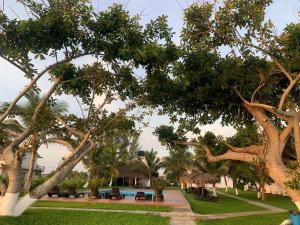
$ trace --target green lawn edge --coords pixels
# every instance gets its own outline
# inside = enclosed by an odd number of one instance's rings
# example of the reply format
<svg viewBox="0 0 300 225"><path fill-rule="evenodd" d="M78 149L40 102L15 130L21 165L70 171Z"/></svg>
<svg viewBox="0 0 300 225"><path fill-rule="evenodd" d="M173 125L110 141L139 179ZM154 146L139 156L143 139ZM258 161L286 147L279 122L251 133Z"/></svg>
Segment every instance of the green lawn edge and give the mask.
<svg viewBox="0 0 300 225"><path fill-rule="evenodd" d="M170 225L170 218L166 217L162 217L154 215L148 214L134 214L114 212L95 212L81 211L61 210L57 209L53 210L45 209L29 209L22 215L18 217L0 217L0 225L141 225L139 224L148 225Z"/></svg>
<svg viewBox="0 0 300 225"><path fill-rule="evenodd" d="M216 220L203 221L199 220L195 222L198 225L236 225L240 224L255 225L276 225L280 224L286 219L288 219L288 213L280 213L278 214L255 215L231 218Z"/></svg>
<svg viewBox="0 0 300 225"><path fill-rule="evenodd" d="M41 200L31 205L34 207L43 207L64 208L73 208L94 209L101 209L116 210L120 210L141 211L147 211L152 212L150 211L157 212L169 212L173 209L172 208L168 206L145 205L130 204L116 203L91 203L71 202L67 202L51 201Z"/></svg>

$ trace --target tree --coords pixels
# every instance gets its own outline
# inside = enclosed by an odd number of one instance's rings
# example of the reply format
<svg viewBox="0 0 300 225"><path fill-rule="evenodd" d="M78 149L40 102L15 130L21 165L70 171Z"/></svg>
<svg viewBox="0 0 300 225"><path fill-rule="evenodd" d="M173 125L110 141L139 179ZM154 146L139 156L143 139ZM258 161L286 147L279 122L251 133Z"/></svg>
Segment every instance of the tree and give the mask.
<svg viewBox="0 0 300 225"><path fill-rule="evenodd" d="M0 56L23 72L24 76L29 79L29 83L11 102L6 111L1 113L0 124L9 116L20 99L30 90L38 90L37 81L42 77L48 76L51 85L45 95L40 99L31 116L29 126L0 149L0 153L3 159L2 166L7 172L9 180L6 192L0 203L0 216L19 216L32 204L65 179L76 165L92 150L100 147L103 139L116 129L125 129L135 126L134 116L127 117L127 113L139 103L144 92L140 85L140 81L133 71L137 67L145 68L147 76L151 76L153 65L163 67L171 57L176 58L176 48L170 39L171 32L166 23L166 17L160 17L143 27L139 25L138 17L132 17L119 5L115 5L104 11L96 12L87 0L74 0L66 1L58 0L43 2L31 0L18 2L24 5L30 15L27 19L11 18L3 12L0 13ZM75 96L83 106L83 113L81 117L71 114L56 118L55 126L58 130L56 134L46 139L67 146L70 150L69 154L63 159L49 179L18 200L22 182L20 174L22 159L19 155L22 151L21 145L26 142L32 133L41 115L41 111L51 100L54 94L58 95L65 94ZM109 113L102 107L116 99L126 102L124 107L120 108L118 112ZM86 65L75 65L73 60L87 55L93 58L94 63ZM53 62L40 72L34 64L33 58L37 60ZM95 103L95 96L103 96L104 100L100 105Z"/></svg>
<svg viewBox="0 0 300 225"><path fill-rule="evenodd" d="M112 134L104 140L104 144L98 149L96 149L89 153L83 160L83 162L87 168L89 172L89 178L97 178L105 176L110 176L110 187L112 184L113 178L119 176L119 167L123 164L127 164L132 161L136 159L137 152L139 148L138 141L138 131L134 130L130 128L132 130L117 130Z"/></svg>
<svg viewBox="0 0 300 225"><path fill-rule="evenodd" d="M157 152L152 149L149 151L145 151L145 155L144 157L140 157L136 162L137 162L137 169L138 169L142 172L143 172L148 175L149 181L149 186L151 186L151 180L153 176L157 177L158 175L158 170L163 166L161 161L158 157L157 159Z"/></svg>
<svg viewBox="0 0 300 225"><path fill-rule="evenodd" d="M294 146L298 163L300 159L299 94L300 66L300 47L299 43L300 23L288 24L280 34L275 34L272 22L265 19L265 11L272 1L233 1L227 0L222 2L220 7L214 3L194 4L185 10L185 23L182 33L181 57L167 73L160 73L155 77L150 77L147 88L149 105L161 106L163 113L170 114L172 119L178 115L195 120L202 124L212 123L218 119L224 124L238 126L256 123L262 128L265 142L243 147L228 146L228 151L219 155L214 155L207 146L205 150L209 161L214 162L225 160L232 160L246 162L251 164L257 161L264 161L267 173L277 184L287 192L300 210L300 191L295 184L300 182L296 171L283 161L282 154L290 137L294 138Z"/></svg>
<svg viewBox="0 0 300 225"><path fill-rule="evenodd" d="M28 171L25 180L23 190L26 194L29 191L31 182L33 175L34 169L34 165L38 149L42 144L45 144L46 136L51 132L55 132L55 130L49 128L54 123L56 116L62 113L66 112L66 103L53 100L51 104L44 106L40 113L40 116L35 127L33 132L28 138L28 139L20 148L24 148L23 155L27 152L31 152L31 156ZM23 104L15 106L11 112L12 119L8 119L4 120L2 125L0 125L4 131L7 131L9 135L13 137L23 132L24 132L25 128L30 125L31 120L31 116L34 110L41 98L38 93L33 91L30 91L24 95L27 101ZM7 102L0 105L0 111L6 111L11 104Z"/></svg>
<svg viewBox="0 0 300 225"><path fill-rule="evenodd" d="M185 173L191 168L192 162L192 155L188 150L188 149L182 146L177 145L172 149L169 150L169 156L163 158L163 161L162 161L164 169L164 174L166 174L167 178L171 178L176 182L174 183L179 183L179 180L183 175Z"/></svg>

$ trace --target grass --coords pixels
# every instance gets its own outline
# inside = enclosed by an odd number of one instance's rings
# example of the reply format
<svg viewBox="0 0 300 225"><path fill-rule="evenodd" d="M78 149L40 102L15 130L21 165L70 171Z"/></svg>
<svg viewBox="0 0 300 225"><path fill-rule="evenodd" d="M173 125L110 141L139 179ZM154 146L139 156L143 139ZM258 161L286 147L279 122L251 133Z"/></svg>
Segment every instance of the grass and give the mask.
<svg viewBox="0 0 300 225"><path fill-rule="evenodd" d="M262 200L257 198L257 193L252 191L243 191L239 190L239 197L240 197L251 200L264 203L270 205L280 208L289 210L292 209L297 209L293 202L291 200L288 196L284 196L271 194L267 194L266 193L267 197L266 201L262 201ZM233 189L229 189L227 193L228 194L230 194L235 195L235 191ZM223 191L224 193L224 189L219 191Z"/></svg>
<svg viewBox="0 0 300 225"><path fill-rule="evenodd" d="M157 216L150 215L130 214L120 213L98 212L71 211L55 210L29 209L21 216L16 218L8 217L0 217L0 225L65 225L121 225L141 225L141 221L143 225L169 225L169 218L165 218Z"/></svg>
<svg viewBox="0 0 300 225"><path fill-rule="evenodd" d="M181 187L179 186L169 186L165 187L165 190L181 190Z"/></svg>
<svg viewBox="0 0 300 225"><path fill-rule="evenodd" d="M255 225L274 225L279 224L288 218L288 213L281 213L279 214L272 214L262 215L258 215L243 217L230 218L226 219L209 221L197 221L197 225L236 225L240 224Z"/></svg>
<svg viewBox="0 0 300 225"><path fill-rule="evenodd" d="M72 202L68 202L48 201L38 201L32 206L37 207L45 207L66 208L75 208L96 209L100 209L121 210L142 211L168 212L171 211L171 207L165 206L160 206L140 205L131 204L111 203L113 204L107 203L88 203Z"/></svg>
<svg viewBox="0 0 300 225"><path fill-rule="evenodd" d="M219 196L218 201L216 202L203 201L195 199L193 195L191 194L185 194L186 200L190 203L192 211L196 213L203 214L214 214L219 213L236 212L253 211L257 211L264 210L263 208L253 205L247 203L239 200L224 196L220 195Z"/></svg>

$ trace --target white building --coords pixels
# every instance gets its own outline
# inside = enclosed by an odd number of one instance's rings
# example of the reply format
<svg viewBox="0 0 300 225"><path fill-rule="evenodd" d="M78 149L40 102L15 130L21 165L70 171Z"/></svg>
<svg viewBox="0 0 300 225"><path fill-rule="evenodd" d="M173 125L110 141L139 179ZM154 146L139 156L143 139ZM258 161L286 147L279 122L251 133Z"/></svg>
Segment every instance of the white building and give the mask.
<svg viewBox="0 0 300 225"><path fill-rule="evenodd" d="M22 172L24 176L26 175L28 171L30 166L31 156L32 153L31 152L27 152L24 157L22 163ZM34 163L34 169L33 176L37 176L44 172L45 167L37 164L37 160L38 158L42 158L38 153ZM2 160L0 160L0 175L6 175L2 168L2 164L6 163Z"/></svg>

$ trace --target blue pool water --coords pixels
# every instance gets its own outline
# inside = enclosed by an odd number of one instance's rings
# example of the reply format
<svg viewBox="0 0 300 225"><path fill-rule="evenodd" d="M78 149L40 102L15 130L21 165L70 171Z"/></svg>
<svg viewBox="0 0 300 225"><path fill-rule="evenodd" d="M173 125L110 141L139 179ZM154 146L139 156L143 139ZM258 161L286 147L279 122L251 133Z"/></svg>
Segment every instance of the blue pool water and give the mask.
<svg viewBox="0 0 300 225"><path fill-rule="evenodd" d="M120 191L122 195L123 193L125 196L129 196L134 197L136 195L137 191ZM145 191L145 194L150 194L154 195L154 192L152 191Z"/></svg>
<svg viewBox="0 0 300 225"><path fill-rule="evenodd" d="M137 192L137 191L124 190L120 190L120 193L126 196L131 197L135 197L135 196ZM144 190L145 194L150 194L154 195L154 191L145 191ZM100 191L100 193L104 193L111 192L111 190L102 190L104 191Z"/></svg>

